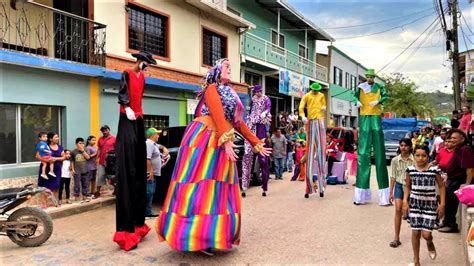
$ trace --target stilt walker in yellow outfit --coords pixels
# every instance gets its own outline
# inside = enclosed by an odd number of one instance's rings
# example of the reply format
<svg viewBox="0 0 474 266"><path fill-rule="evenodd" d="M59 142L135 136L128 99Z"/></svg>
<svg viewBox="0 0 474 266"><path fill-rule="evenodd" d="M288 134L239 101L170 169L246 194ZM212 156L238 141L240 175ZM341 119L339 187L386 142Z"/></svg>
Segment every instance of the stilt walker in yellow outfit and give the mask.
<svg viewBox="0 0 474 266"><path fill-rule="evenodd" d="M370 160L372 143L374 151L377 180L379 189L378 193L379 199L379 205L389 205L389 179L386 164L386 160L383 129L381 123L382 104L386 101L388 97L384 86L374 82L375 74L374 69L368 69L366 73L367 82L361 84L356 88L355 95L355 100L360 108L359 125L358 152L358 166L355 193L353 201L355 205L363 204L371 200L370 180L371 166Z"/></svg>
<svg viewBox="0 0 474 266"><path fill-rule="evenodd" d="M324 123L324 119L326 108L326 102L325 95L321 93L322 87L319 83L316 82L311 85L311 91L304 95L299 106L299 113L306 125L307 135L306 160L307 160L306 169L306 187L305 198L306 198L317 189L322 198L324 195L325 180L326 148L326 132ZM314 183L313 179L314 167L316 170L318 183ZM307 110L307 119L306 117L304 111L305 106Z"/></svg>

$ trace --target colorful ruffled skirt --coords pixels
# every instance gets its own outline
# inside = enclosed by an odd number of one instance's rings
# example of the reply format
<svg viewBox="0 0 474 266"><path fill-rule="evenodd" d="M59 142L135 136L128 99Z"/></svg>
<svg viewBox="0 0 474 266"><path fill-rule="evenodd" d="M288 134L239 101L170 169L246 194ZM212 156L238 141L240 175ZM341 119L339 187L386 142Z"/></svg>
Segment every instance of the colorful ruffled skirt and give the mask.
<svg viewBox="0 0 474 266"><path fill-rule="evenodd" d="M199 121L193 121L188 127L182 141L166 198L156 226L160 241L166 241L173 249L183 251L196 251L208 248L221 249L231 249L233 244L238 245L240 241L241 211L241 204L240 191L236 163L227 159L224 148L219 147L216 132L210 129L213 125L209 126Z"/></svg>

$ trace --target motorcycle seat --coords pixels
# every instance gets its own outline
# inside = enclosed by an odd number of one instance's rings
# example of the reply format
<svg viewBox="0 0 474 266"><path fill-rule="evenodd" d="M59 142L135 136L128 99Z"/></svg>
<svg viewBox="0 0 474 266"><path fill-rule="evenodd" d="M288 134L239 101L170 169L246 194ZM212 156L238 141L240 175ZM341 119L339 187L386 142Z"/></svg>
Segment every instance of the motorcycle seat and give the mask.
<svg viewBox="0 0 474 266"><path fill-rule="evenodd" d="M0 200L3 199L11 198L16 197L17 193L18 193L25 189L23 188L9 188L5 189L1 189L0 192Z"/></svg>

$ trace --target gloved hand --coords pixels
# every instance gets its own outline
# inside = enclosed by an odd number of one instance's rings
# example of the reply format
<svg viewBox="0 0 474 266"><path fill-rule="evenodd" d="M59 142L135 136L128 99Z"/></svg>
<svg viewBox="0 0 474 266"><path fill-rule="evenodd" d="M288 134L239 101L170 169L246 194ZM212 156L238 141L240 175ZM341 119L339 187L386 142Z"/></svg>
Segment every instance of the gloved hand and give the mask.
<svg viewBox="0 0 474 266"><path fill-rule="evenodd" d="M355 106L359 108L362 106L361 102L359 101L358 100Z"/></svg>
<svg viewBox="0 0 474 266"><path fill-rule="evenodd" d="M303 116L302 121L304 124L307 124L308 120L305 116L304 118Z"/></svg>
<svg viewBox="0 0 474 266"><path fill-rule="evenodd" d="M130 107L126 107L125 110L127 117L130 120L136 120L135 114L133 110Z"/></svg>
<svg viewBox="0 0 474 266"><path fill-rule="evenodd" d="M379 101L371 101L370 103L369 101L369 105L372 107L374 107L379 104Z"/></svg>
<svg viewBox="0 0 474 266"><path fill-rule="evenodd" d="M323 107L322 110L324 113L326 111L326 107Z"/></svg>
<svg viewBox="0 0 474 266"><path fill-rule="evenodd" d="M265 111L261 113L260 117L263 119L266 117L267 113L266 111Z"/></svg>

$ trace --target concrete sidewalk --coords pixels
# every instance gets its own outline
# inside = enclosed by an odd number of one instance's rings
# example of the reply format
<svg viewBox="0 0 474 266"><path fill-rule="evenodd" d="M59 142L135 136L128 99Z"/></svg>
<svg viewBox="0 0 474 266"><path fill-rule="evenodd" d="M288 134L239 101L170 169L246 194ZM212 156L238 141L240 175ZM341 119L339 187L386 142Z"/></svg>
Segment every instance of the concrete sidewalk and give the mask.
<svg viewBox="0 0 474 266"><path fill-rule="evenodd" d="M115 203L115 196L110 194L106 194L108 195L103 195L97 199L93 199L89 202L79 203L81 202L74 202L71 204L63 204L59 207L48 207L45 211L54 219L62 218L81 213L97 209L106 206L111 205Z"/></svg>

